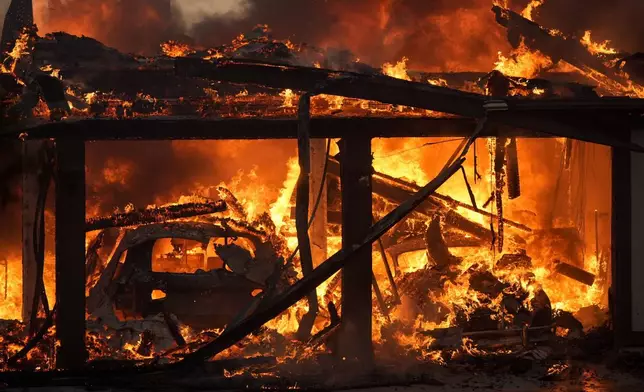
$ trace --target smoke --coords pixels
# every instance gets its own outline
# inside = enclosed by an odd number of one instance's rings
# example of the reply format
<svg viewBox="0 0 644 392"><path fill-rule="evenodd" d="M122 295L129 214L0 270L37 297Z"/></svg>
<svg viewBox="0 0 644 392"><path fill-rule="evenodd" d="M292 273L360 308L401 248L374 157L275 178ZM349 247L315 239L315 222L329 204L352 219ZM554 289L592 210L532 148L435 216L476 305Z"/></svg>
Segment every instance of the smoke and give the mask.
<svg viewBox="0 0 644 392"><path fill-rule="evenodd" d="M40 30L45 33L63 31L77 35L86 35L125 52L131 52L145 54L153 54L158 52L160 43L166 40L182 37L185 30L179 9L173 6L172 0L129 0L125 1L105 0L49 0L49 7L45 15L36 15Z"/></svg>
<svg viewBox="0 0 644 392"><path fill-rule="evenodd" d="M246 12L240 17L238 13L210 16L194 26L190 33L200 45L211 46L229 42L241 32L248 31L257 24L268 24L277 38L288 38L295 42L305 42L317 46L352 50L363 62L378 66L383 63L399 60L404 56L408 57L410 66L419 69L439 71L490 70L493 66L498 51L508 48L502 29L496 25L487 0L436 1L414 0L357 0L353 1L333 0L252 0L245 3Z"/></svg>
<svg viewBox="0 0 644 392"><path fill-rule="evenodd" d="M183 195L199 194L209 196L207 188L223 183L230 184L239 173L256 173L253 182L243 177L241 187L250 187L263 190L262 202L273 202L286 175L286 162L295 152L295 141L203 141L149 142L139 141L135 142L103 142L86 144L88 215L106 215L131 203L137 208L144 208L151 204L162 204L176 201Z"/></svg>

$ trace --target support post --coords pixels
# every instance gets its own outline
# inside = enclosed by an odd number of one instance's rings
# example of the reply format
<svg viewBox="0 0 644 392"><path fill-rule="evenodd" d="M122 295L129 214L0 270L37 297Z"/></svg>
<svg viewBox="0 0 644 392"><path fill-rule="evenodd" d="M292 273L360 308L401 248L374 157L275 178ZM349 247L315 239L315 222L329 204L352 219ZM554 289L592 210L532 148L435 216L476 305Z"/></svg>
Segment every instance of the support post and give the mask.
<svg viewBox="0 0 644 392"><path fill-rule="evenodd" d="M85 186L85 146L83 141L75 140L56 140L56 147L56 246L56 300L57 304L56 333L60 346L57 354L56 365L58 369L76 369L84 366L87 356L85 348Z"/></svg>
<svg viewBox="0 0 644 392"><path fill-rule="evenodd" d="M339 354L346 359L358 359L367 369L373 361L372 332L372 259L371 248L364 248L353 256L356 260L342 270L342 319ZM369 233L372 222L372 189L371 182L372 170L371 139L362 137L346 137L340 142L341 165L342 213L342 248L350 249Z"/></svg>
<svg viewBox="0 0 644 392"><path fill-rule="evenodd" d="M42 169L42 152L45 142L38 140L26 141L22 143L22 163L23 167L22 174L22 284L22 319L24 323L28 323L31 318L37 279L36 244L37 239L34 236L38 234L35 230L36 223L40 218L36 216L39 193L39 186L40 172Z"/></svg>
<svg viewBox="0 0 644 392"><path fill-rule="evenodd" d="M309 215L311 218L321 188L320 200L317 207L317 211L310 227L309 234L311 241L311 250L314 268L328 258L327 253L327 188L326 181L323 180L326 157L326 147L327 141L324 139L311 139L311 170L309 194Z"/></svg>

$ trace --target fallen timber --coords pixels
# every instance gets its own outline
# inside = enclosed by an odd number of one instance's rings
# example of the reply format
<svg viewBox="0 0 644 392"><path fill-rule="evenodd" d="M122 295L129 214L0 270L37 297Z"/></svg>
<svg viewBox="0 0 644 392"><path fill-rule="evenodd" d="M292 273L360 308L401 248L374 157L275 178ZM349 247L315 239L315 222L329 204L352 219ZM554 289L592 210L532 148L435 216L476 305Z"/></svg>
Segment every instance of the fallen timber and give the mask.
<svg viewBox="0 0 644 392"><path fill-rule="evenodd" d="M412 197L397 207L382 219L373 225L367 236L362 242L355 244L350 248L344 247L321 264L307 276L298 281L284 292L276 297L265 307L258 310L231 329L224 332L218 338L196 351L188 355L175 366L180 367L188 367L200 364L237 342L283 312L336 273L348 263L352 261L351 256L364 249L370 249L373 243L418 206L459 170L465 160L464 156L474 139L484 127L486 120L481 120L478 124L473 136L465 146L461 154L448 162L443 170L439 174Z"/></svg>
<svg viewBox="0 0 644 392"><path fill-rule="evenodd" d="M444 201L449 205L463 208L480 214L494 220L498 220L498 216L481 209L475 207L466 203L461 202L448 196L437 193L434 193L429 199L436 199ZM401 179L379 172L375 172L373 177L380 177L397 185L404 187L413 192L417 191L419 187L417 184L405 181ZM509 226L511 226L526 232L532 232L532 228L517 222L504 218L503 217L502 221Z"/></svg>
<svg viewBox="0 0 644 392"><path fill-rule="evenodd" d="M435 339L428 347L432 349L458 348L462 346L463 339L470 339L476 342L478 347L491 347L521 344L526 347L529 343L535 343L549 340L548 334L553 332L555 325L549 325L538 327L530 327L507 329L465 332L459 327L443 328L417 332L417 335L431 337Z"/></svg>
<svg viewBox="0 0 644 392"><path fill-rule="evenodd" d="M508 40L515 49L523 42L529 47L539 51L551 57L554 63L562 59L576 67L585 70L592 69L620 83L625 83L625 80L621 77L612 69L605 66L601 60L593 55L576 39L568 39L552 33L538 24L529 20L515 12L495 5L492 9L496 16L497 23L506 28L508 33Z"/></svg>
<svg viewBox="0 0 644 392"><path fill-rule="evenodd" d="M86 232L111 228L133 226L144 224L159 223L171 220L186 218L202 215L207 215L225 211L228 205L222 200L204 203L191 203L174 205L150 209L143 209L130 212L116 214L106 217L92 218L86 221Z"/></svg>
<svg viewBox="0 0 644 392"><path fill-rule="evenodd" d="M565 262L557 260L555 260L555 272L559 274L589 286L593 285L596 277L595 275L580 268Z"/></svg>
<svg viewBox="0 0 644 392"><path fill-rule="evenodd" d="M415 211L430 218L437 212L443 210L445 213L445 221L449 225L472 235L478 238L487 240L491 238L492 234L488 229L474 222L470 221L452 209L446 209L444 205L440 200L436 200L432 195L424 202L419 205ZM393 202L398 204L411 197L419 188L417 186L415 191L411 187L406 189L379 178L380 173L376 173L372 179L372 185L373 193ZM340 164L337 160L329 160L329 174L335 176L339 176Z"/></svg>

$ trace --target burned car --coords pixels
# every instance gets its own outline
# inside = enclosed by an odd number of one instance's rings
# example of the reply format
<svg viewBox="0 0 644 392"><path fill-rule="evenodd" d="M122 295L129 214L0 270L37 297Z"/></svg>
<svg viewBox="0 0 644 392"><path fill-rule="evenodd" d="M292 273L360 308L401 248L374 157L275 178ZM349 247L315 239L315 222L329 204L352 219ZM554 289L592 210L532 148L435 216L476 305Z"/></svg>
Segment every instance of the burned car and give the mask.
<svg viewBox="0 0 644 392"><path fill-rule="evenodd" d="M229 219L216 219L212 223L194 222L178 222L144 225L121 232L98 280L90 291L87 305L89 314L98 319L116 318L120 321L143 318L161 313L175 315L182 323L198 329L220 328L226 325L250 305L254 297L262 293L267 287L269 279L278 269L280 259L273 245L267 238L266 234Z"/></svg>

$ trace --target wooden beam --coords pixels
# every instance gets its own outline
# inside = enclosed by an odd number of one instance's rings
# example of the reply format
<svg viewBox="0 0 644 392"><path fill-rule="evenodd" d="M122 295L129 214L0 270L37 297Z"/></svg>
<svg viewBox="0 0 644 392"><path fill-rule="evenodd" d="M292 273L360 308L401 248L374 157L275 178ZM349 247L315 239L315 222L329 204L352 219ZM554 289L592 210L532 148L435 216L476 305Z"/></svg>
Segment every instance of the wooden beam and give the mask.
<svg viewBox="0 0 644 392"><path fill-rule="evenodd" d="M293 119L268 118L205 119L194 117L150 117L138 119L70 119L57 122L38 121L7 126L0 132L0 138L50 139L55 138L65 138L89 141L116 140L228 140L251 139L297 139L297 121ZM347 136L360 136L374 138L409 137L468 137L475 124L474 120L466 118L449 118L427 117L420 118L390 117L314 117L311 121L311 138L341 138ZM639 151L644 150L641 146L622 141L620 131L607 132L598 130L592 124L594 120L586 121L582 125L574 123L586 115L582 113L564 118L565 114L559 113L555 123L537 114L532 115L517 113L490 113L490 120L497 126L484 129L479 137L564 137ZM527 130L525 126L527 117L532 130ZM542 115L546 117L553 113L545 111ZM614 113L611 118L623 118Z"/></svg>
<svg viewBox="0 0 644 392"><path fill-rule="evenodd" d="M83 141L73 140L56 140L56 147L56 217L56 300L58 312L56 318L56 334L60 345L56 360L56 366L61 369L75 369L83 366L87 358L85 346L85 194L85 146Z"/></svg>
<svg viewBox="0 0 644 392"><path fill-rule="evenodd" d="M372 75L306 67L242 60L225 59L212 61L195 58L177 58L175 62L175 72L180 76L195 77L236 83L255 84L273 88L288 89L371 100L397 105L409 106L469 117L478 117L484 115L483 103L485 99L482 95L432 85L428 83L416 83L379 74Z"/></svg>
<svg viewBox="0 0 644 392"><path fill-rule="evenodd" d="M186 218L202 215L209 215L224 211L228 208L226 202L221 200L202 203L190 203L173 205L151 209L142 209L124 213L117 213L110 216L91 218L86 220L85 229L87 232L111 228L133 226L144 224L159 223L177 219Z"/></svg>
<svg viewBox="0 0 644 392"><path fill-rule="evenodd" d="M372 329L372 298L371 294L372 276L372 253L369 247L353 255L355 260L351 265L344 268L342 272L342 321L340 332L339 354L344 358L357 359L367 367L373 362ZM350 249L361 241L369 232L373 221L371 179L372 171L371 140L367 138L347 137L340 141L341 166L342 214L342 247Z"/></svg>
<svg viewBox="0 0 644 392"><path fill-rule="evenodd" d="M8 137L16 138L20 135L27 139L73 138L88 141L117 140L179 140L274 139L297 139L297 119L246 118L236 119L203 119L195 117L151 117L143 119L79 119L56 122L39 122L28 125L21 125L0 133ZM467 137L476 123L472 120L465 118L437 118L363 117L314 117L311 121L311 138L340 138L351 135L361 135L367 137ZM537 136L533 133L514 129L502 130L518 137ZM541 137L550 137L544 133Z"/></svg>

